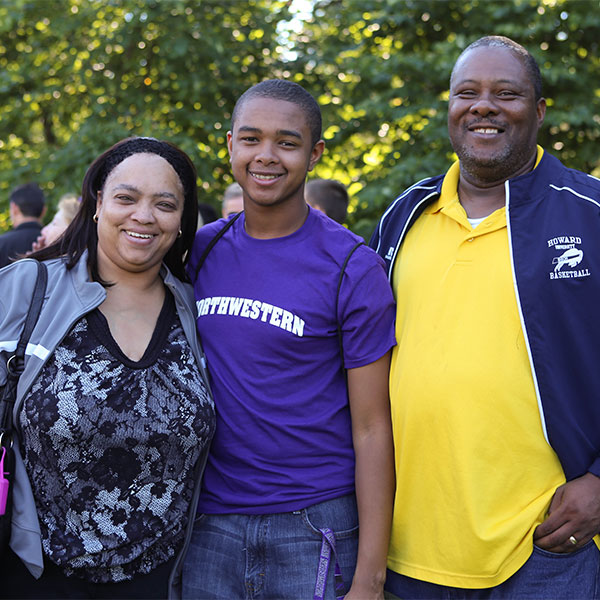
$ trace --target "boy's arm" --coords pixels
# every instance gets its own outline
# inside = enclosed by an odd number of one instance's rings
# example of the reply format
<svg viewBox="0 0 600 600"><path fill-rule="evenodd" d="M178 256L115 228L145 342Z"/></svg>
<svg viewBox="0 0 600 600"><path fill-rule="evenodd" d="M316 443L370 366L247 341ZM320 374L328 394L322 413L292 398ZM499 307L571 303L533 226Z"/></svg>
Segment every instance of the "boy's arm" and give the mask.
<svg viewBox="0 0 600 600"><path fill-rule="evenodd" d="M390 358L390 351L371 364L348 370L348 386L352 425L352 433L356 459L355 482L359 523L359 541L357 565L351 588L345 599L383 598L383 585L385 580L387 555L390 534L395 486L394 459L388 383Z"/></svg>

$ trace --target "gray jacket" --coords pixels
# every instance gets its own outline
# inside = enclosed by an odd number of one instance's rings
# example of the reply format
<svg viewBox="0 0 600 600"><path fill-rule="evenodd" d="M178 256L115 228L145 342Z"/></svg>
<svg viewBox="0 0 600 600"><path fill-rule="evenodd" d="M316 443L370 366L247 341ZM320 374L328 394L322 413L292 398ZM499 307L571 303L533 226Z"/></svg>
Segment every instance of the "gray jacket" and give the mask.
<svg viewBox="0 0 600 600"><path fill-rule="evenodd" d="M14 412L15 428L18 432L19 415L24 397L39 374L44 363L76 322L103 302L107 294L103 286L89 279L87 264L87 252L71 270L66 270L63 259L56 259L45 262L48 268L48 284L41 313L27 346L24 371L19 381ZM6 382L6 354L15 350L22 330L37 276L37 268L33 260L23 259L0 270L0 355L0 387ZM40 529L33 495L16 439L15 443L16 465L13 492L13 514L10 546L37 579L42 575L43 561ZM192 287L175 278L163 264L161 276L174 297L177 311L184 331L208 388L208 380L204 355L196 333L194 296ZM170 598L180 597L180 577L184 554L190 539L200 487L200 482L208 452L207 447L198 462L196 486L189 513L184 546L177 558L170 579Z"/></svg>

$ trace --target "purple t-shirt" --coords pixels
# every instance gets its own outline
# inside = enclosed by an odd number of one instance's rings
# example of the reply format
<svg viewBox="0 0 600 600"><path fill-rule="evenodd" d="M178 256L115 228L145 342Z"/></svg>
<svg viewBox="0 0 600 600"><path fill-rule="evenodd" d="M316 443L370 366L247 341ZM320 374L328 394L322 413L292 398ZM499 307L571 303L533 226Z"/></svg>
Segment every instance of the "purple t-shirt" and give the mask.
<svg viewBox="0 0 600 600"><path fill-rule="evenodd" d="M268 514L295 510L354 491L354 457L349 406L338 341L335 304L337 285L344 259L360 238L312 208L303 227L287 237L272 239L254 239L245 232L243 213L211 250L194 285L198 311L197 325L207 357L217 415L217 426L205 472L199 510L206 513ZM345 367L356 368L376 361L395 344L394 331L395 306L380 257L363 245L356 250L347 264L340 294L339 311L342 326ZM198 258L225 221L220 220L199 229L190 260L190 273L194 273Z"/></svg>

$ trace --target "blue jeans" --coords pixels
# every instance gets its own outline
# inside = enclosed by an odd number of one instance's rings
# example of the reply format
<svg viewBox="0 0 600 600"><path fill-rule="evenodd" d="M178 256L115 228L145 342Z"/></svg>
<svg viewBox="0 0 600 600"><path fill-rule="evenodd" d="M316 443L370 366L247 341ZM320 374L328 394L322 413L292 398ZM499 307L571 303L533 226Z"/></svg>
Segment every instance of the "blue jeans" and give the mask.
<svg viewBox="0 0 600 600"><path fill-rule="evenodd" d="M404 600L418 599L513 600L531 600L535 599L554 600L595 600L599 598L600 590L600 553L593 540L574 552L566 554L553 553L534 546L533 553L524 565L509 579L495 587L482 589L466 589L443 586L413 579L388 570L385 590Z"/></svg>
<svg viewBox="0 0 600 600"><path fill-rule="evenodd" d="M345 594L349 589L355 569L358 546L358 521L355 494L323 502L298 511L265 515L202 515L197 518L183 568L183 597L187 599L313 599L323 540L320 528L330 528L335 534L337 556L344 584L341 593ZM336 596L334 577L335 556L331 553L324 598L334 600Z"/></svg>

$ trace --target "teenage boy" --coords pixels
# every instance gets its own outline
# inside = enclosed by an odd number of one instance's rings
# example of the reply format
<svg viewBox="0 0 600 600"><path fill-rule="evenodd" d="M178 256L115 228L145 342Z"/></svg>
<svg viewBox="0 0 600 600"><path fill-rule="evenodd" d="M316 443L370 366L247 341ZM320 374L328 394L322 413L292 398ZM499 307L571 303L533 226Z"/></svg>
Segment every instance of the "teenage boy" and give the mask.
<svg viewBox="0 0 600 600"><path fill-rule="evenodd" d="M347 593L346 598L382 598L394 486L393 455L387 378L390 350L394 343L394 304L380 259L352 233L308 206L304 199L305 179L323 153L320 110L314 98L299 85L283 80L267 80L249 89L238 99L227 138L233 174L243 189L244 213L200 229L190 261L198 308L197 324L210 365L218 422L199 503L199 514L184 568L184 598L333 598ZM205 253L226 223L231 226Z"/></svg>

